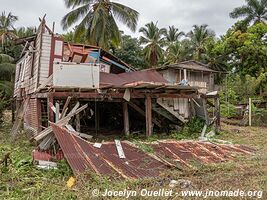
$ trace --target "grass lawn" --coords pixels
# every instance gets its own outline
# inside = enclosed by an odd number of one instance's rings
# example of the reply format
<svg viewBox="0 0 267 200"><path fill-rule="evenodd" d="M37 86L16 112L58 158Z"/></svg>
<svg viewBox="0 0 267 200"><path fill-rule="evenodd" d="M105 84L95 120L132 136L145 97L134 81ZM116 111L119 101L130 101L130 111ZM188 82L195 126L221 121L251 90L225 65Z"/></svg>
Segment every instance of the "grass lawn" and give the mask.
<svg viewBox="0 0 267 200"><path fill-rule="evenodd" d="M0 199L59 199L111 199L110 197L92 198L92 189L98 189L103 192L105 189L114 190L140 190L144 188L156 190L164 188L171 189L175 192L179 192L184 189L178 184L175 188L170 188L169 184L171 180L180 180L182 179L191 181L190 189L195 190L241 190L245 191L258 190L263 190L264 192L262 199L267 199L267 146L266 142L267 128L251 127L253 128L232 126L223 124L221 133L215 137L235 143L248 145L257 149L254 156L238 157L233 161L222 164L210 165L205 165L195 164L194 169L187 169L182 171L177 169L164 172L162 176L149 180L139 180L133 181L123 180L111 180L105 177L99 177L90 172L75 178L75 186L69 189L66 185L67 180L72 176L72 172L66 162L61 162L57 170L44 171L35 168L31 160L31 153L34 148L30 144L23 134L20 134L16 141L10 144L9 135L11 124L7 121L0 129L0 161L5 152L11 152L12 163L6 167L0 164ZM182 197L173 195L170 199L182 199ZM133 197L129 199L140 199L140 197ZM228 199L225 197L215 198L218 199ZM146 199L156 199L158 198L152 197ZM233 199L242 199L240 196ZM118 197L116 199L125 199ZM158 199L164 199L160 196Z"/></svg>

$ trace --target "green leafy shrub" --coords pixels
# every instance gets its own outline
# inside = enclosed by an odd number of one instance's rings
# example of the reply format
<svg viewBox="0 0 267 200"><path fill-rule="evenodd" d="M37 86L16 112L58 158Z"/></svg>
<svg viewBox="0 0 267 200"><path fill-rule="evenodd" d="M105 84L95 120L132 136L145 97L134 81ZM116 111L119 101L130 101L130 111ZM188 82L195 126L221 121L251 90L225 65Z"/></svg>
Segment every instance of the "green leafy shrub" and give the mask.
<svg viewBox="0 0 267 200"><path fill-rule="evenodd" d="M195 117L187 123L185 125L182 130L183 131L177 131L173 132L171 136L175 139L179 140L184 139L194 139L198 138L205 124L205 120L202 120L204 119L197 117Z"/></svg>
<svg viewBox="0 0 267 200"><path fill-rule="evenodd" d="M228 103L230 104L221 104L220 109L221 113L220 111L222 117L226 117L226 118L238 116L238 113L236 107L232 104Z"/></svg>

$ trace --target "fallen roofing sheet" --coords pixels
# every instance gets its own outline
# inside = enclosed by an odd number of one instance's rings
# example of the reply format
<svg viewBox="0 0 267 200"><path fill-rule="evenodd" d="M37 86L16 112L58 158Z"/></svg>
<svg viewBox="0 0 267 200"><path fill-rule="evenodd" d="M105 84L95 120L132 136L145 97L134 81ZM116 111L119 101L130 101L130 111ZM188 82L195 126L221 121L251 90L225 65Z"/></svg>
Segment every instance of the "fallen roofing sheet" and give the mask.
<svg viewBox="0 0 267 200"><path fill-rule="evenodd" d="M155 143L149 144L154 150L154 156L149 155L131 143L126 141L121 142L126 159L120 159L114 142L103 143L101 148L95 148L93 143L88 142L80 138L63 128L52 124L51 126L63 153L74 173L81 173L87 170L92 170L100 175L114 176L133 179L155 177L159 176L163 172L172 166L189 167L192 161L197 161L204 164L213 163L218 163L233 159L238 154L251 154L254 150L248 147L237 145L220 145L207 142L189 141L174 141L170 140L164 141L160 141Z"/></svg>
<svg viewBox="0 0 267 200"><path fill-rule="evenodd" d="M72 134L67 130L63 128L59 127L55 125L51 125L55 134L56 138L64 153L64 155L68 162L74 173L80 173L86 170L92 170L98 174L106 175L111 176L120 176L124 178L133 178L131 179L154 177L159 176L162 171L168 169L168 166L162 162L150 156L139 149L130 145L125 142L121 142L126 158L121 160L118 155L116 147L114 142L102 144L101 149L93 147L94 144L86 141Z"/></svg>
<svg viewBox="0 0 267 200"><path fill-rule="evenodd" d="M245 146L239 145L234 145L216 144L208 142L192 141L176 141L169 140L165 141L161 141L155 144L151 144L156 156L173 164L177 166L178 165L182 167L186 166L187 167L191 167L190 162L194 161L199 162L204 164L217 163L225 162L233 159L238 154L250 154L255 150L251 148Z"/></svg>

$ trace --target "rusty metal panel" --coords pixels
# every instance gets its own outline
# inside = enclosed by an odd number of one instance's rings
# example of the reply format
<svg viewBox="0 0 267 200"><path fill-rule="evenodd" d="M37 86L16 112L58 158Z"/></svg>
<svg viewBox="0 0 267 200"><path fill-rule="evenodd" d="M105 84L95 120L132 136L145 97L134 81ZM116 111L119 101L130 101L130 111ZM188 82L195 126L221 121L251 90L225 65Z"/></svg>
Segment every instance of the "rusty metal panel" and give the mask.
<svg viewBox="0 0 267 200"><path fill-rule="evenodd" d="M225 162L225 161L233 159L235 154L250 154L254 151L251 148L239 145L220 145L207 142L191 141L177 141L169 140L150 144L154 151L154 155L153 157L144 152L129 142L125 141L121 142L126 159L119 158L115 143L111 142L103 143L101 148L95 148L93 143L88 142L78 137L65 129L52 124L51 126L59 144L62 149L63 153L74 173L81 173L90 170L100 175L133 179L155 177L159 175L170 167L169 164L182 167L191 167L191 162L196 161L204 164Z"/></svg>
<svg viewBox="0 0 267 200"><path fill-rule="evenodd" d="M235 155L240 154L250 154L255 150L249 147L244 146L240 145L232 145L214 144L209 142L187 141L162 141L157 144L151 144L154 150L156 155L162 159L164 159L173 164L177 165L191 167L190 162L195 161L205 164L225 162L233 159Z"/></svg>
<svg viewBox="0 0 267 200"><path fill-rule="evenodd" d="M139 149L130 145L125 142L122 143L126 158L124 159L120 159L117 152L114 142L110 143L104 143L100 149L93 147L93 143L90 143L72 134L67 130L52 124L53 131L61 148L62 148L63 153L74 173L78 173L83 172L87 170L91 170L101 175L114 176L120 176L124 178L130 178L134 179L141 178L145 178L159 176L162 171L168 169L168 166L148 155Z"/></svg>

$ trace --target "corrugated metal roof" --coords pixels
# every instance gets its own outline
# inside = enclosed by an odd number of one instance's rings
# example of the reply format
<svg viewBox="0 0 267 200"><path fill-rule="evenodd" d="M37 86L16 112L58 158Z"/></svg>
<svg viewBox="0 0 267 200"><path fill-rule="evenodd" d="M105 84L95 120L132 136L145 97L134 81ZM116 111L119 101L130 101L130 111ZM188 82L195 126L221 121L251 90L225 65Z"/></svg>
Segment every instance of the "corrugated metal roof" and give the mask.
<svg viewBox="0 0 267 200"><path fill-rule="evenodd" d="M218 73L218 71L213 70L208 67L208 65L202 63L197 61L191 60L190 61L186 61L175 64L165 65L167 66L158 67L157 70L164 70L169 68L178 69L187 69L195 71L202 71Z"/></svg>
<svg viewBox="0 0 267 200"><path fill-rule="evenodd" d="M156 155L163 159L165 159L173 164L177 165L190 167L190 162L195 161L205 164L212 163L219 163L234 159L235 156L239 154L250 154L255 150L251 148L245 146L239 145L232 145L216 144L208 142L190 141L161 141L157 144L152 144Z"/></svg>
<svg viewBox="0 0 267 200"><path fill-rule="evenodd" d="M125 142L122 142L122 147L125 153L126 159L120 159L118 155L116 147L114 143L103 143L100 149L93 147L93 143L90 143L72 134L67 130L52 124L53 132L54 132L58 142L64 153L64 155L68 162L74 173L78 173L83 172L87 170L92 170L98 174L110 176L120 176L124 178L130 178L134 179L141 178L145 178L159 176L162 171L166 170L168 166L148 155L139 149L130 145Z"/></svg>
<svg viewBox="0 0 267 200"><path fill-rule="evenodd" d="M78 137L65 129L52 124L52 128L58 142L68 162L74 173L81 173L90 170L100 175L113 176L132 179L155 177L159 175L172 166L191 167L191 162L196 161L204 164L213 163L219 163L234 159L235 156L239 154L250 154L255 150L248 147L240 145L220 145L207 142L189 141L172 141L174 140L160 141L155 143L149 144L154 150L154 156L149 155L131 143L126 141L121 142L126 159L120 159L114 142L103 143L100 149L92 146L95 144L86 141Z"/></svg>

